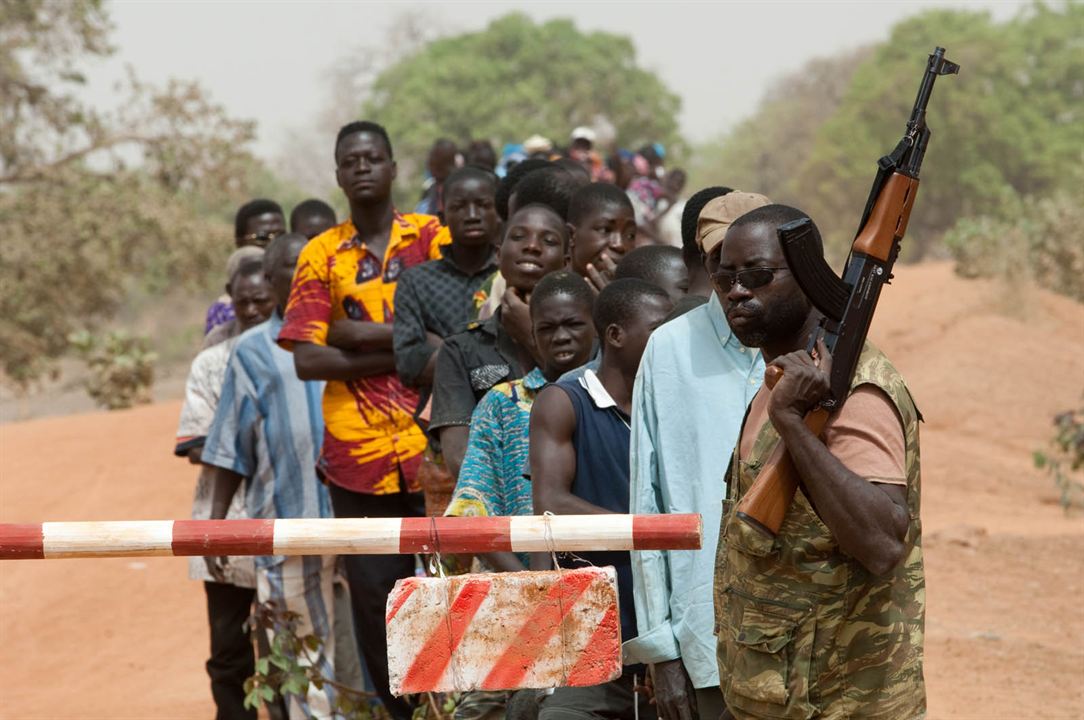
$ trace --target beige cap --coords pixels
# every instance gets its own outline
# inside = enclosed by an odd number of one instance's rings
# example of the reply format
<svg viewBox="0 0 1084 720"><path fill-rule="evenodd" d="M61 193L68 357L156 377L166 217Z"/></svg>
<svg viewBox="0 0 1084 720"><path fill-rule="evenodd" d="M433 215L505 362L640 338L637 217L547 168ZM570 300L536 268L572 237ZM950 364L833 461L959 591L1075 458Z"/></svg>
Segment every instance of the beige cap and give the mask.
<svg viewBox="0 0 1084 720"><path fill-rule="evenodd" d="M772 204L771 200L761 194L733 191L725 195L713 199L704 206L699 216L697 224L697 241L703 253L707 254L721 243L728 229L735 220L754 209Z"/></svg>
<svg viewBox="0 0 1084 720"><path fill-rule="evenodd" d="M548 152L552 149L553 145L552 141L545 137L538 134L535 134L526 139L523 143L524 151L529 154Z"/></svg>

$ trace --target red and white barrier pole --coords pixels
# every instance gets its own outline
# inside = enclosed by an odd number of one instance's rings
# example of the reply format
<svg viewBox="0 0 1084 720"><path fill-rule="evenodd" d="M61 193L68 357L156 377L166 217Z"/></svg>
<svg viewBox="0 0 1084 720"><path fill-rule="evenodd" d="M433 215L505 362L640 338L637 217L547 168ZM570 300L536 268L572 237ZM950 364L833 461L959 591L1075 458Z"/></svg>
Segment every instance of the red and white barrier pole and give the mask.
<svg viewBox="0 0 1084 720"><path fill-rule="evenodd" d="M698 514L624 515L477 517L244 520L113 521L109 522L50 522L31 524L0 524L0 559L32 559L102 557L249 555L294 555L511 552L692 549L701 547L701 520Z"/></svg>

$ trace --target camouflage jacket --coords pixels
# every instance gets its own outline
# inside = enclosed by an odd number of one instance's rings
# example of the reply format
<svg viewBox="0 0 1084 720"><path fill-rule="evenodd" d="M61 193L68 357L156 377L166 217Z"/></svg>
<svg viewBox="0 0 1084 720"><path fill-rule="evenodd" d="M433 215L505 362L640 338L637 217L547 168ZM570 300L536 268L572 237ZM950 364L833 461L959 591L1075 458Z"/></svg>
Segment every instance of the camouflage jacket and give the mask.
<svg viewBox="0 0 1084 720"><path fill-rule="evenodd" d="M907 501L909 518L904 558L888 576L875 577L841 550L800 489L795 495L778 535L773 539L734 517L733 505L749 488L780 438L769 421L757 437L750 457L732 459L716 568L715 594L720 676L727 705L736 718L869 718L903 720L924 716L926 703L922 667L925 597L920 516L919 414L901 376L880 351L867 342L857 367L851 390L863 384L877 385L893 400L904 425L906 448Z"/></svg>

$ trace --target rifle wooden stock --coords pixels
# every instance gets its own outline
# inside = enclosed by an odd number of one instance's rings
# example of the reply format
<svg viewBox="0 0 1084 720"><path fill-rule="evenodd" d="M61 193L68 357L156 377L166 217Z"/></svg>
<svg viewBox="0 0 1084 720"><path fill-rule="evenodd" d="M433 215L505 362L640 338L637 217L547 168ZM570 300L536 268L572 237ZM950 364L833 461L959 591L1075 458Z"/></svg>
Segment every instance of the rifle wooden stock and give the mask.
<svg viewBox="0 0 1084 720"><path fill-rule="evenodd" d="M798 485L799 476L784 445L780 441L759 473L756 480L737 505L736 512L738 518L760 531L773 537L778 533ZM822 433L829 415L827 410L819 407L805 415L806 426L817 436ZM765 373L765 383L770 391L782 376L783 370L776 366L769 366Z"/></svg>

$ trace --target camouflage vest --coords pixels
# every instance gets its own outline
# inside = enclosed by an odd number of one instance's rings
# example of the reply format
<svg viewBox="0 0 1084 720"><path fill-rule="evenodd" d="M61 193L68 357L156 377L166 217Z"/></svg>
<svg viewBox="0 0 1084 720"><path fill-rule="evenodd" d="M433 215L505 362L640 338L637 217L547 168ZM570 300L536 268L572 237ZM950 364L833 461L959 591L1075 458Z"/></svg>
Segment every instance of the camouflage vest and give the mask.
<svg viewBox="0 0 1084 720"><path fill-rule="evenodd" d="M715 594L720 675L727 705L736 718L870 718L902 720L924 716L926 704L922 668L925 586L921 546L918 412L900 375L879 350L867 342L859 361L851 390L865 383L878 386L893 400L905 429L908 521L904 559L883 579L870 575L861 564L845 556L800 489L796 494L777 537L772 539L734 517L733 505L749 488L780 438L770 422L765 423L748 458L733 457L717 558Z"/></svg>

